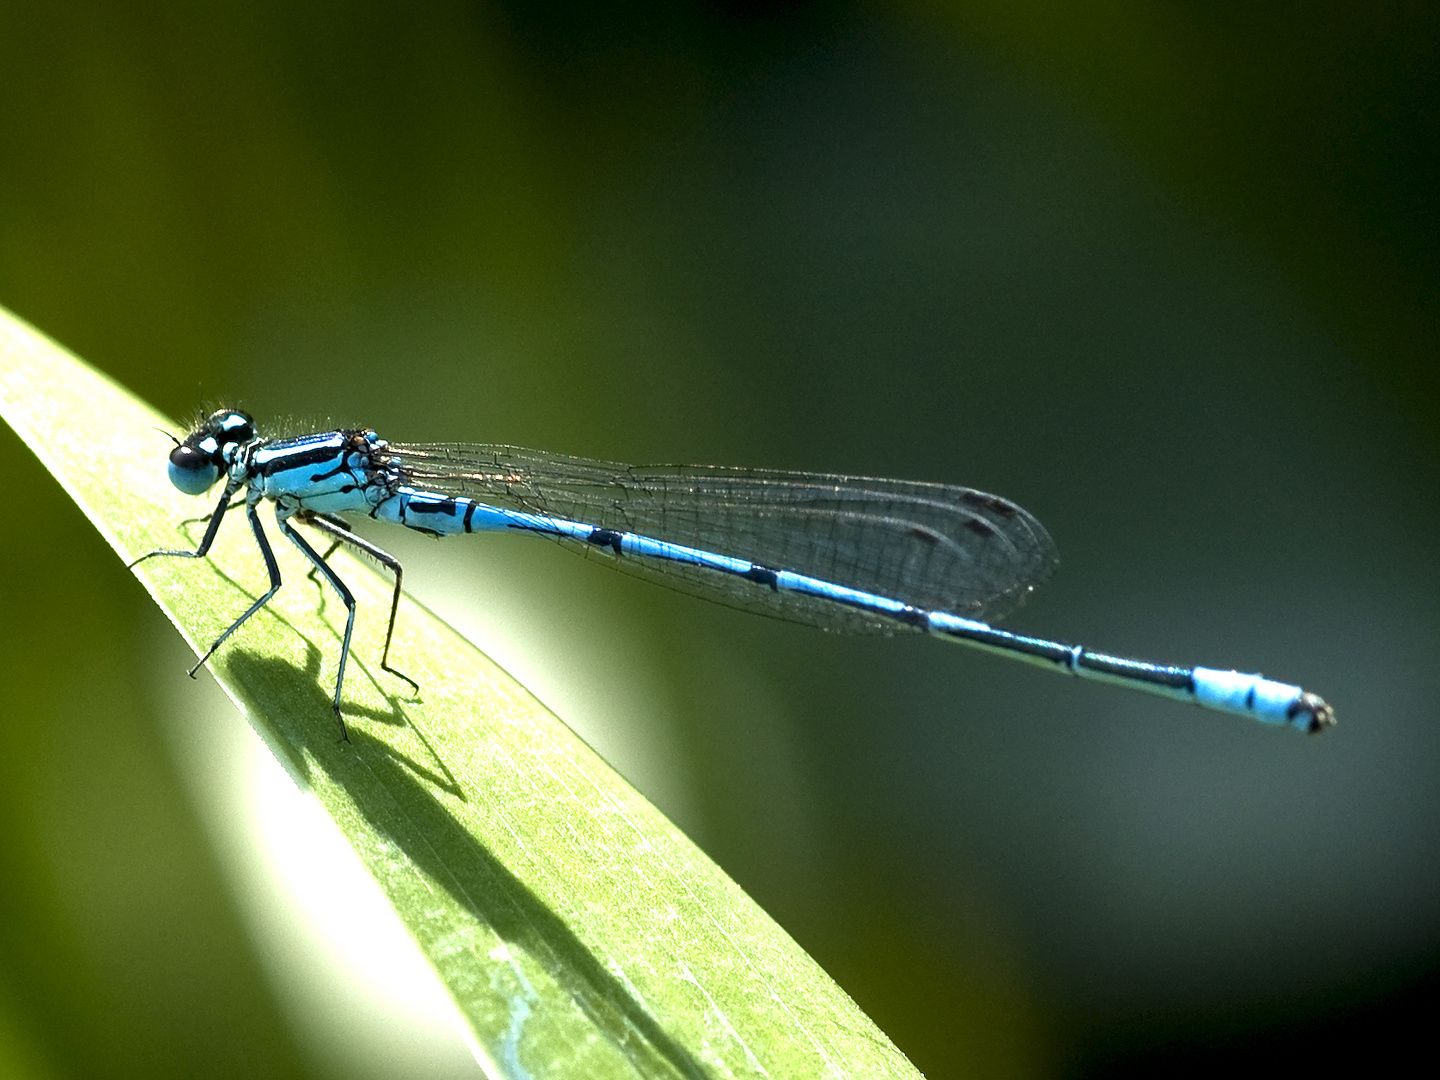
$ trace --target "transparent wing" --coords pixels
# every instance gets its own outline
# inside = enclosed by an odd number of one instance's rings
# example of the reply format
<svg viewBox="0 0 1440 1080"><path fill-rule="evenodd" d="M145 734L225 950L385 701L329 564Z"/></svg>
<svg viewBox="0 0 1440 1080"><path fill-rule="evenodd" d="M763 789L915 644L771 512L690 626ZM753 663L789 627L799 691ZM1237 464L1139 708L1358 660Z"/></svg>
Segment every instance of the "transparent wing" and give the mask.
<svg viewBox="0 0 1440 1080"><path fill-rule="evenodd" d="M414 487L656 538L818 578L920 607L993 620L1015 609L1033 588L1049 578L1058 560L1054 543L1037 519L1009 500L960 486L848 476L703 466L632 466L499 445L455 444L389 444L389 461ZM733 606L837 630L890 633L903 627L821 599L757 588L752 582L690 566L612 554L606 557L623 570ZM569 541L568 545L594 556L608 550Z"/></svg>

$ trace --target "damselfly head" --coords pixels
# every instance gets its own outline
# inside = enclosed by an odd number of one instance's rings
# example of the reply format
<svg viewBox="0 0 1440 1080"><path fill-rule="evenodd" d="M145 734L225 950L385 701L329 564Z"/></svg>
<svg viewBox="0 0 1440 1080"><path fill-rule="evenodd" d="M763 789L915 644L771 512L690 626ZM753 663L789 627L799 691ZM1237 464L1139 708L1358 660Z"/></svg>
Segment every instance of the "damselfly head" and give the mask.
<svg viewBox="0 0 1440 1080"><path fill-rule="evenodd" d="M220 409L210 414L192 434L191 438L209 436L215 438L220 444L229 443L244 443L252 441L255 437L255 427L253 419L249 414L237 409Z"/></svg>
<svg viewBox="0 0 1440 1080"><path fill-rule="evenodd" d="M223 475L232 456L232 448L254 441L255 433L253 418L240 410L226 409L214 412L197 426L183 441L179 441L169 456L168 474L173 486L188 495L199 495L209 490Z"/></svg>

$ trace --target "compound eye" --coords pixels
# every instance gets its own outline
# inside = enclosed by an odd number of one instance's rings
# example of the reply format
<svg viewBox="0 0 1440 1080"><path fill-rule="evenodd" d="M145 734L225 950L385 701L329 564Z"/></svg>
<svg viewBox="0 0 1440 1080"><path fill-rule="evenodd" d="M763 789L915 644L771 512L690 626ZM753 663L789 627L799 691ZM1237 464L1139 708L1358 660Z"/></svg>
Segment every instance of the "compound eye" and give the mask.
<svg viewBox="0 0 1440 1080"><path fill-rule="evenodd" d="M194 496L202 494L209 490L219 479L219 468L209 456L190 446L182 444L174 448L169 455L168 475L173 485L183 493Z"/></svg>

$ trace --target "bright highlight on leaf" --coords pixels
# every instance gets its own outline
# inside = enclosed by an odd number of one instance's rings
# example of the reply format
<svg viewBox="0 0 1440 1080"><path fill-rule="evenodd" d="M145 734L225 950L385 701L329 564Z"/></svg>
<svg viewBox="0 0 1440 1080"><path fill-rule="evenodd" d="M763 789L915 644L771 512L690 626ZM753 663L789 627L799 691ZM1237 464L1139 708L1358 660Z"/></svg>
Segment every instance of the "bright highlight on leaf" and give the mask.
<svg viewBox="0 0 1440 1080"><path fill-rule="evenodd" d="M347 836L460 1007L491 1075L509 1077L915 1077L917 1072L837 985L707 857L528 693L442 622L408 600L396 631L395 652L421 687L419 695L378 669L383 619L362 614L387 611L390 587L369 568L339 553L332 558L362 607L344 698L351 743L339 742L328 698L344 609L307 579L297 560L280 556L286 586L209 663L215 677L300 784L308 787ZM0 308L0 411L127 563L154 548L194 544L178 523L204 512L166 479L164 431L178 427ZM137 575L197 654L264 589L265 575L246 528L226 527L206 560L150 560Z"/></svg>

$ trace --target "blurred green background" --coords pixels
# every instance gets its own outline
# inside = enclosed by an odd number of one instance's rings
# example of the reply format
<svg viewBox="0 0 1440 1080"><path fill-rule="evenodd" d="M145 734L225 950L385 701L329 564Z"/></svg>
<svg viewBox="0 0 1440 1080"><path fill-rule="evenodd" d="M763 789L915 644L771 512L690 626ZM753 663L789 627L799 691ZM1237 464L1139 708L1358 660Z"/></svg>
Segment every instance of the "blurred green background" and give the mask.
<svg viewBox="0 0 1440 1080"><path fill-rule="evenodd" d="M538 545L375 537L405 556L417 595L466 625L661 805L822 963L928 1076L1099 1076L1336 1061L1345 1050L1422 1038L1440 970L1440 576L1436 549L1440 301L1438 7L1420 3L697 3L618 5L0 2L0 302L179 419L206 403L240 403L260 417L372 425L393 438L504 441L593 456L848 471L962 482L1011 496L1044 520L1062 550L1062 572L1012 623L1098 647L1251 670L1302 683L1336 703L1341 726L1312 741L917 640L844 639L748 617L639 584ZM138 585L7 428L0 439L0 1076L344 1076L344 1066L307 1049L250 939L198 818L162 717L182 668L169 631Z"/></svg>

